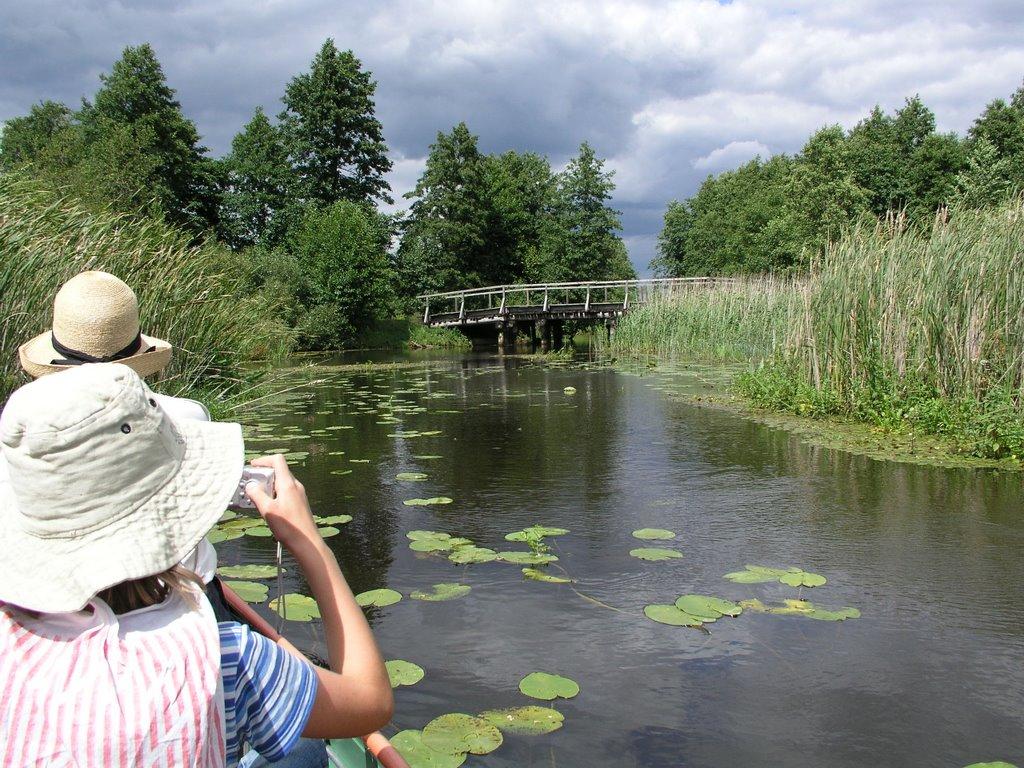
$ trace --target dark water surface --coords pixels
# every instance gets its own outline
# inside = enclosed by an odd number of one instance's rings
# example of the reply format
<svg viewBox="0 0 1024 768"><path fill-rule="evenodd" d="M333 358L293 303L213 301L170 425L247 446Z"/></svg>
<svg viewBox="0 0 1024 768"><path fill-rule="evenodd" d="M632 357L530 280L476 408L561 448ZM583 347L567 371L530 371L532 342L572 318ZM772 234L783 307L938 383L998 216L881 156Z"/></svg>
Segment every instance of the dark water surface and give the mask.
<svg viewBox="0 0 1024 768"><path fill-rule="evenodd" d="M386 658L412 660L427 672L422 683L396 690L395 729L420 728L437 715L531 704L516 687L534 669L570 676L582 687L578 697L554 704L565 716L564 728L546 736L507 736L498 751L466 762L478 766L951 766L1001 759L1024 764L1024 523L1019 476L983 471L937 469L881 462L802 444L796 437L731 415L686 404L666 390L701 385L693 376L631 375L602 368L547 367L524 358L442 357L416 366L367 373L325 366L295 375L316 380L311 397L268 409L263 433L249 447L309 452L296 466L317 514L355 516L331 542L354 592L388 586L406 595L400 603L368 613ZM709 625L709 632L654 623L641 613L646 603L670 603L684 592L777 602L799 591L781 584L734 584L721 577L748 564L801 567L828 577L827 585L803 593L824 608L857 607L863 617L835 623L751 612ZM462 566L408 549L407 530L441 530L498 550L526 548L503 540L504 534L534 523L567 528L570 534L551 540L563 569L577 581L574 587L523 580L520 566L499 562ZM274 541L247 537L218 544L222 564L273 562ZM455 581L472 586L470 595L447 603L409 600L412 590ZM307 650L323 652L317 624L286 623L285 634ZM679 548L683 559L649 563L628 556L634 546ZM679 534L674 542L638 542L630 532L643 527L669 528ZM448 506L407 507L403 499L451 496ZM286 557L286 591L307 591ZM396 473L427 472L426 482L398 482ZM411 439L388 437L408 429L442 434ZM378 424L384 413L402 423Z"/></svg>

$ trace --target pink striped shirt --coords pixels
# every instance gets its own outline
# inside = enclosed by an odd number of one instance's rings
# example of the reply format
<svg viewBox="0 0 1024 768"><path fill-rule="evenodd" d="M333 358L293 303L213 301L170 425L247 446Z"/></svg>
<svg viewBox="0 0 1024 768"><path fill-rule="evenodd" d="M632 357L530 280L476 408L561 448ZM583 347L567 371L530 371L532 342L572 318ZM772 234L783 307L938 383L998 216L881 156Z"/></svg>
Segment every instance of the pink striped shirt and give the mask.
<svg viewBox="0 0 1024 768"><path fill-rule="evenodd" d="M208 603L202 597L200 610L190 610L181 597L173 593L162 604L116 616L102 600L94 599L87 610L72 614L44 614L38 618L0 602L0 765L13 768L178 768L222 768L225 764L224 702L221 683L219 632Z"/></svg>

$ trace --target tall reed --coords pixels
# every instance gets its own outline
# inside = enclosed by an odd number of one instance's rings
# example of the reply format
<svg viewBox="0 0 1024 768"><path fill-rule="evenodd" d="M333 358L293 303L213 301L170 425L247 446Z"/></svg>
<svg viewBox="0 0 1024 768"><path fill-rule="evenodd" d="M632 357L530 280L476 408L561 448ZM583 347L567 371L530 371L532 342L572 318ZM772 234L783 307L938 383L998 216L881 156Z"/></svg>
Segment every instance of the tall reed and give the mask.
<svg viewBox="0 0 1024 768"><path fill-rule="evenodd" d="M80 271L94 269L111 272L131 285L139 297L144 332L169 340L176 347L173 359L160 386L171 392L192 392L201 388L208 397L230 393L238 387L248 362L277 357L289 349L290 333L274 319L275 309L263 297L248 296L237 257L217 244L192 245L186 236L163 222L88 211L66 198L40 187L37 182L12 175L0 175L0 399L25 380L18 363L17 348L21 343L50 327L53 297L61 284Z"/></svg>

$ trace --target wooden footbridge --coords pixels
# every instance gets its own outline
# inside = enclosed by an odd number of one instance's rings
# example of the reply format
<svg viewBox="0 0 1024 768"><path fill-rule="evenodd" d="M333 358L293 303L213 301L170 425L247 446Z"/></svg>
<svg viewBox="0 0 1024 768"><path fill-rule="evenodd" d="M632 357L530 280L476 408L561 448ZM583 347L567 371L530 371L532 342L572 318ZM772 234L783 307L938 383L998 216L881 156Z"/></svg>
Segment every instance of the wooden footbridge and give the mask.
<svg viewBox="0 0 1024 768"><path fill-rule="evenodd" d="M523 332L534 342L539 340L542 348L561 348L564 323L571 320L585 324L603 324L609 335L613 334L617 320L632 308L667 294L709 288L728 279L708 277L690 277L603 281L502 285L428 294L419 297L425 304L423 324L436 327L458 327L474 339L496 338L500 347L513 344L517 333Z"/></svg>

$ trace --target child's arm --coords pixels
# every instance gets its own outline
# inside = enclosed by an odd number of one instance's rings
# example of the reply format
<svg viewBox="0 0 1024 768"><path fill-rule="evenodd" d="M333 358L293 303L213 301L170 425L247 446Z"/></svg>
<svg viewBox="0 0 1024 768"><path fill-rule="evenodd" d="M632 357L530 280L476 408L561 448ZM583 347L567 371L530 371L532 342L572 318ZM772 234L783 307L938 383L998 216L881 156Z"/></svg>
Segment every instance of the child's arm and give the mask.
<svg viewBox="0 0 1024 768"><path fill-rule="evenodd" d="M333 554L317 531L303 487L292 475L282 455L255 459L253 465L273 468L275 472L276 498L270 498L255 484L250 484L247 491L276 537L296 558L317 603L323 620L331 670L316 668L319 686L315 703L303 735L316 738L339 738L365 735L382 727L390 721L393 710L393 699L388 675L371 630L340 570Z"/></svg>

